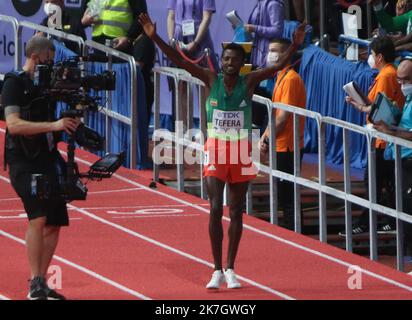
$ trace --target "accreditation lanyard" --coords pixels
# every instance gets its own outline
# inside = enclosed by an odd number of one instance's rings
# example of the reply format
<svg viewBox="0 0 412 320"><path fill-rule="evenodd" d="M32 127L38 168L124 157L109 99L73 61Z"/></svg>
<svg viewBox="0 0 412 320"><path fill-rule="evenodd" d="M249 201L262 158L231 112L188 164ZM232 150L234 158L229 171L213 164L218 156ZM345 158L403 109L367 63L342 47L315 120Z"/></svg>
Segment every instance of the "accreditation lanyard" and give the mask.
<svg viewBox="0 0 412 320"><path fill-rule="evenodd" d="M261 23L261 18L262 10L261 5L262 1L258 0L257 9L257 15L256 17L257 25L260 25Z"/></svg>
<svg viewBox="0 0 412 320"><path fill-rule="evenodd" d="M279 81L277 85L275 84L274 92L273 93L273 97L275 96L276 92L280 86L282 82L285 78L289 72L292 68L292 66L290 66L286 71L283 76L279 79Z"/></svg>
<svg viewBox="0 0 412 320"><path fill-rule="evenodd" d="M371 92L373 90L377 83L377 80L375 79L371 86L370 86L368 91Z"/></svg>
<svg viewBox="0 0 412 320"><path fill-rule="evenodd" d="M183 4L182 21L182 26L183 36L194 36L195 34L195 23L194 19L196 11L196 0L192 0L192 14L191 19L185 19L186 7L186 1L190 1L188 0L182 0Z"/></svg>
<svg viewBox="0 0 412 320"><path fill-rule="evenodd" d="M256 14L256 18L255 25L260 25L261 23L260 18L261 20L261 15L262 7L261 9L262 3L261 5L262 1L260 0L258 0L258 1L251 13L249 17L249 19L250 23L254 23L251 20L252 17L255 11L257 12Z"/></svg>

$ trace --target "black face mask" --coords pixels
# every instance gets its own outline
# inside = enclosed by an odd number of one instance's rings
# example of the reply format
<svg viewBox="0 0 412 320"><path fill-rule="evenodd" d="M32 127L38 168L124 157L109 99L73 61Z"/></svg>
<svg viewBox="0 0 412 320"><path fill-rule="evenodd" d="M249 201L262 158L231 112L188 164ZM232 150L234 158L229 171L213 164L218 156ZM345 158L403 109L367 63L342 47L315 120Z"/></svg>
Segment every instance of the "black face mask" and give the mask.
<svg viewBox="0 0 412 320"><path fill-rule="evenodd" d="M38 63L41 65L45 65L49 67L53 67L54 63L54 61L52 60L46 60L43 62Z"/></svg>
<svg viewBox="0 0 412 320"><path fill-rule="evenodd" d="M54 63L54 61L50 59L47 59L43 61L39 60L38 66L39 65L44 65L49 67L53 67Z"/></svg>

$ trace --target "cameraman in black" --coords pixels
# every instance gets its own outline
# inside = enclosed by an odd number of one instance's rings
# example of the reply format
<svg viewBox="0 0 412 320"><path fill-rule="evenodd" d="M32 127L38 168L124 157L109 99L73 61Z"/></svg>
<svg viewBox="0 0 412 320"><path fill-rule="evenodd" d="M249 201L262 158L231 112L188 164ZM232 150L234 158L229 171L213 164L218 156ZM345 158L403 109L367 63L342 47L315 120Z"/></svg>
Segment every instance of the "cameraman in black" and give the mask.
<svg viewBox="0 0 412 320"><path fill-rule="evenodd" d="M56 147L57 143L55 133L64 131L71 135L80 123L79 119L65 118L55 121L55 111L53 105L49 100L33 83L35 69L36 65L52 65L55 51L53 43L45 37L35 36L27 44L25 51L26 61L21 73L7 74L2 91L2 97L7 127L5 156L9 169L9 173L12 186L22 201L29 220L26 241L31 277L28 299L33 300L65 300L64 296L49 288L46 282L46 274L58 242L60 227L69 225L66 202L58 196L48 199L38 196L36 189L35 174L43 175L49 182L51 187L58 187L57 163L63 161Z"/></svg>

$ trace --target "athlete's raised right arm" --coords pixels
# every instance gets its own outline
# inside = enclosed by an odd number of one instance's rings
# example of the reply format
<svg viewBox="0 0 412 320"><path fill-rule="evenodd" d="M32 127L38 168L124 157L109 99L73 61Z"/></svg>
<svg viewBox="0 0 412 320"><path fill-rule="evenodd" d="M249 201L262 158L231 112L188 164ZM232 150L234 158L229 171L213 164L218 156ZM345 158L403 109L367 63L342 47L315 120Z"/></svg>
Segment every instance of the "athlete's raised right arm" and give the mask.
<svg viewBox="0 0 412 320"><path fill-rule="evenodd" d="M139 21L143 28L147 36L155 42L161 50L165 53L168 58L180 68L184 69L190 73L193 76L199 79L204 82L206 86L211 87L215 78L217 77L216 73L204 68L202 68L192 63L181 58L178 52L167 44L156 32L156 25L151 21L150 17L146 14L140 14Z"/></svg>

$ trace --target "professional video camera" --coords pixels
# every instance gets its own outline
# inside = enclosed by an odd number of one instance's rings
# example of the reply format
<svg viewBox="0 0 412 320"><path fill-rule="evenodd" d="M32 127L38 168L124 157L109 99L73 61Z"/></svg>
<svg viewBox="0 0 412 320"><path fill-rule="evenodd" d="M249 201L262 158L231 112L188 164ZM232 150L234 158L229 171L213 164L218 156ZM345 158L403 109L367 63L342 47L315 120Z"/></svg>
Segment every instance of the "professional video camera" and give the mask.
<svg viewBox="0 0 412 320"><path fill-rule="evenodd" d="M104 71L102 74L89 75L85 69L85 64L89 61L88 57L74 57L67 60L60 62L55 65L37 65L35 70L34 81L34 85L42 90L45 95L49 96L53 100L65 102L69 105L77 105L87 106L87 110L96 111L100 97L90 95L90 89L97 91L110 91L115 90L116 79L116 75L114 71Z"/></svg>
<svg viewBox="0 0 412 320"><path fill-rule="evenodd" d="M34 84L38 87L45 89L49 89L52 92L64 92L64 90L77 90L81 88L99 90L115 90L115 80L116 82L115 72L111 71L104 71L103 73L94 75L86 75L86 71L84 70L84 66L88 59L87 57L74 57L58 63L52 66L48 65L36 65Z"/></svg>
<svg viewBox="0 0 412 320"><path fill-rule="evenodd" d="M68 105L68 110L63 111L59 117L82 118L86 111L97 111L101 98L90 94L91 88L95 91L110 91L115 90L116 77L115 72L106 71L100 74L89 75L84 68L87 57L76 57L59 63L55 65L37 65L35 70L34 83L50 101L63 102ZM67 201L78 200L85 200L88 191L81 179L98 180L111 177L114 172L120 167L124 157L124 153L116 154L108 154L92 165L87 173L80 173L75 159L75 142L84 148L94 151L102 151L104 147L104 138L95 131L85 125L81 124L73 135L68 136L68 142L67 162L58 164L59 172L58 174L59 186L54 186L44 175L32 175L32 193L38 197L47 199L58 195Z"/></svg>

